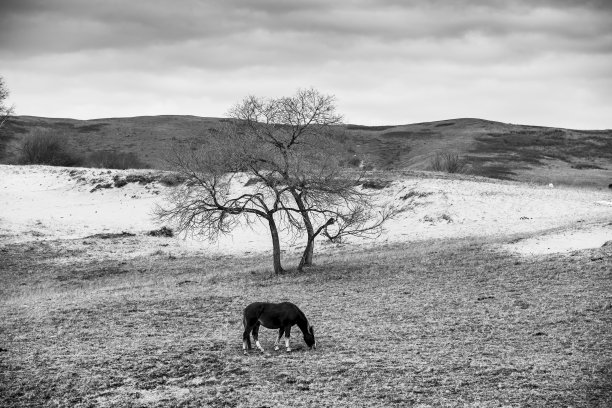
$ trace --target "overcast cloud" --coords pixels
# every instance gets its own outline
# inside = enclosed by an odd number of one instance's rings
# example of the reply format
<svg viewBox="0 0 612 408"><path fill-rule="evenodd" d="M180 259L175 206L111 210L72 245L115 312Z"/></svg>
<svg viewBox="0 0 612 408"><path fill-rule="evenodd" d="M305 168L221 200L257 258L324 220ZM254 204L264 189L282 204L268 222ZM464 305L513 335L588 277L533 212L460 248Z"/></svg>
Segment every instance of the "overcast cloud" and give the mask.
<svg viewBox="0 0 612 408"><path fill-rule="evenodd" d="M58 117L89 118L167 114L189 114L201 116L223 116L230 106L247 95L276 96L292 94L297 88L313 86L324 92L336 95L339 109L349 124L398 124L463 117L474 117L516 123L579 128L612 128L612 1L511 1L491 0L438 1L363 0L333 1L241 0L227 1L199 0L175 1L149 0L0 0L0 76L4 77L18 114Z"/></svg>

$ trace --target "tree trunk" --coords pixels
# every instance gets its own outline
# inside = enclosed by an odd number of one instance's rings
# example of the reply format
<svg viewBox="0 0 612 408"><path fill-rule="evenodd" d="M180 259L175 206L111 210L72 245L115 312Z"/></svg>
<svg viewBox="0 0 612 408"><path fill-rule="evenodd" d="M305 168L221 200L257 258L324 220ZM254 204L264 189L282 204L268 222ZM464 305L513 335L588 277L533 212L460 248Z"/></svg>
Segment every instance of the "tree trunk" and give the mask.
<svg viewBox="0 0 612 408"><path fill-rule="evenodd" d="M315 239L314 232L312 236L309 234L306 247L304 251L297 269L300 273L302 271L304 266L311 266L312 264L312 257L314 245L314 237Z"/></svg>
<svg viewBox="0 0 612 408"><path fill-rule="evenodd" d="M272 239L273 247L273 259L274 273L278 275L283 273L284 271L281 264L281 256L280 243L278 234L278 230L272 214L269 214L268 220Z"/></svg>
<svg viewBox="0 0 612 408"><path fill-rule="evenodd" d="M304 266L308 265L312 265L312 256L314 245L314 241L317 235L325 229L326 227L335 223L335 220L331 217L323 226L319 227L317 231L313 231L312 236L310 233L309 235L306 247L303 253L302 257L298 266L297 270L301 272ZM308 257L310 253L310 264L306 264Z"/></svg>
<svg viewBox="0 0 612 408"><path fill-rule="evenodd" d="M292 189L291 188L291 192L303 218L304 224L306 228L307 234L307 244L298 268L299 271L301 271L303 266L311 266L313 257L314 245L315 232L307 210L300 195L296 190Z"/></svg>

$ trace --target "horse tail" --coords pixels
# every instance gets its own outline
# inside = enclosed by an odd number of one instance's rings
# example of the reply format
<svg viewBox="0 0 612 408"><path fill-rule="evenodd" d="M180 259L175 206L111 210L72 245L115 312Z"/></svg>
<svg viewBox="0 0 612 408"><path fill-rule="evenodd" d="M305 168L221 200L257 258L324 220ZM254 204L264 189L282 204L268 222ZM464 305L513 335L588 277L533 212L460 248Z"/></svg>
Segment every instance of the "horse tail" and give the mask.
<svg viewBox="0 0 612 408"><path fill-rule="evenodd" d="M243 312L243 316L242 323L243 321L243 326L246 330L247 324L247 316L248 308L245 308Z"/></svg>
<svg viewBox="0 0 612 408"><path fill-rule="evenodd" d="M249 323L254 323L254 321L258 320L263 312L263 308L261 304L256 303L252 303L245 308L243 312L243 324L246 329Z"/></svg>

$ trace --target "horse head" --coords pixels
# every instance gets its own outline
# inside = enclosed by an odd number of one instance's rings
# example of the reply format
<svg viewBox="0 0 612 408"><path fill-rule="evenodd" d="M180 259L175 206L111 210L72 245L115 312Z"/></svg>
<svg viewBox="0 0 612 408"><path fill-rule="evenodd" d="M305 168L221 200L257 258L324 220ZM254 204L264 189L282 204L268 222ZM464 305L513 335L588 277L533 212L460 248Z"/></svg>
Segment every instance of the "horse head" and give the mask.
<svg viewBox="0 0 612 408"><path fill-rule="evenodd" d="M316 342L314 334L314 327L310 325L308 325L308 327L307 332L304 332L304 340L308 347L312 349L316 349Z"/></svg>

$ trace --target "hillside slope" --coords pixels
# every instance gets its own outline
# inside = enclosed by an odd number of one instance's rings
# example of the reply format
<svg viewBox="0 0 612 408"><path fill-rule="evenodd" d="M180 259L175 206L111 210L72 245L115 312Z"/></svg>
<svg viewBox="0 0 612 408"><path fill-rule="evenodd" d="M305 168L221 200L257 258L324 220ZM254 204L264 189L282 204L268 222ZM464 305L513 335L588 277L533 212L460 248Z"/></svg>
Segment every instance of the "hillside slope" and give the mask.
<svg viewBox="0 0 612 408"><path fill-rule="evenodd" d="M348 152L362 159L364 163L381 170L428 170L433 156L438 152L457 153L466 163L466 170L474 175L530 182L590 186L605 188L612 182L612 130L576 130L509 124L478 119L458 119L394 126L373 126L345 125L339 128L343 142ZM43 129L66 138L72 149L82 155L98 151L109 150L136 154L141 161L153 168L167 169L166 156L169 148L173 143L209 137L226 119L168 115L164 116L101 119L89 120L59 119L24 116L14 117L0 132L0 163L8 164L15 163L21 140L36 129Z"/></svg>
<svg viewBox="0 0 612 408"><path fill-rule="evenodd" d="M465 160L468 172L475 175L521 181L575 185L607 186L612 180L612 130L588 131L517 125L468 118L390 127L366 127L347 125L350 137L356 144L358 154L369 155L378 168L421 170L427 170L433 155L437 152L454 152Z"/></svg>

